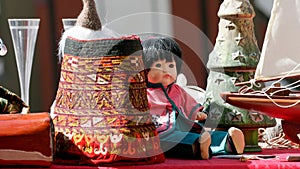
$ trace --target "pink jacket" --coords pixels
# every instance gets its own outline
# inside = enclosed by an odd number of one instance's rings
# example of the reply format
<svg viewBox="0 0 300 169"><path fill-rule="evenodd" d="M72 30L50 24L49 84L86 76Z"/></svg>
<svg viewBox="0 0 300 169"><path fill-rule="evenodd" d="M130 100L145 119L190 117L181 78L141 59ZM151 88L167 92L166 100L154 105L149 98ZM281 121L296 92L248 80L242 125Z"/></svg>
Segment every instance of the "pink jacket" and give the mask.
<svg viewBox="0 0 300 169"><path fill-rule="evenodd" d="M172 105L166 96L162 88L148 88L147 91L147 95L150 109L150 113L153 117L154 122L159 132L165 131L170 129L175 125L173 125L176 119L175 114L170 113L172 112ZM194 98L193 98L182 88L178 85L177 84L173 84L166 88L166 93L167 93L169 97L181 111L183 113L184 117L191 120L195 120L196 116L196 113L202 110L204 108L200 104L196 102ZM176 114L178 114L177 110Z"/></svg>

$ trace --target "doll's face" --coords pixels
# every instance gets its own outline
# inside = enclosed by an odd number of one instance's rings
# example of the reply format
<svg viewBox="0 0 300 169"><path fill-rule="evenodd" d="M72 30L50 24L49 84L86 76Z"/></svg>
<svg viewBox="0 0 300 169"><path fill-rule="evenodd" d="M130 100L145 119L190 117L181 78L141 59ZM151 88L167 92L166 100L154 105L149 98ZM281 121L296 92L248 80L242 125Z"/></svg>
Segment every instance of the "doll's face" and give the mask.
<svg viewBox="0 0 300 169"><path fill-rule="evenodd" d="M165 59L163 60L159 60L153 63L150 68L148 75L148 81L151 83L162 83L163 86L167 86L176 81L177 75L176 62L174 61L168 62L167 63Z"/></svg>

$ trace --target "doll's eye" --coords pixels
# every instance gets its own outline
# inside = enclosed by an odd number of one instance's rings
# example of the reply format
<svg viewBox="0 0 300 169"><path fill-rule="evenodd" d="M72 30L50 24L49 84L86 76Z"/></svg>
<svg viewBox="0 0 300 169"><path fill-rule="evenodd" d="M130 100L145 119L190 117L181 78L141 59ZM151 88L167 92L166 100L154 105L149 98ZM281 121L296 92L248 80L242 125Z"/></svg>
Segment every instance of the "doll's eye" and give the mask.
<svg viewBox="0 0 300 169"><path fill-rule="evenodd" d="M170 68L174 68L175 67L174 64L170 64L169 67Z"/></svg>
<svg viewBox="0 0 300 169"><path fill-rule="evenodd" d="M154 66L158 68L162 67L161 64L157 64Z"/></svg>

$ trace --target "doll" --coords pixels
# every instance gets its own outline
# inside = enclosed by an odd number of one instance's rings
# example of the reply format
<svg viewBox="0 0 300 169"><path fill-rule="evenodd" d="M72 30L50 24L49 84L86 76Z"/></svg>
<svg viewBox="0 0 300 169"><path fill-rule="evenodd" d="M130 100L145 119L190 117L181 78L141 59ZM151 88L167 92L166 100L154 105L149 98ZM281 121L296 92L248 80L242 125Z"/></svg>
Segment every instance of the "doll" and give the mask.
<svg viewBox="0 0 300 169"><path fill-rule="evenodd" d="M179 45L172 39L168 37L155 37L144 40L142 43L143 47L143 60L146 67L147 81L147 95L151 114L158 131L161 142L161 146L166 153L174 154L178 153L182 154L182 151L189 149L193 157L203 159L209 159L213 154L224 153L233 153L242 154L244 147L244 136L241 130L231 127L228 132L222 131L216 131L210 132L204 130L203 123L197 123L206 120L207 114L202 112L203 106L195 101L185 90L175 83L176 79L181 67L181 50Z"/></svg>

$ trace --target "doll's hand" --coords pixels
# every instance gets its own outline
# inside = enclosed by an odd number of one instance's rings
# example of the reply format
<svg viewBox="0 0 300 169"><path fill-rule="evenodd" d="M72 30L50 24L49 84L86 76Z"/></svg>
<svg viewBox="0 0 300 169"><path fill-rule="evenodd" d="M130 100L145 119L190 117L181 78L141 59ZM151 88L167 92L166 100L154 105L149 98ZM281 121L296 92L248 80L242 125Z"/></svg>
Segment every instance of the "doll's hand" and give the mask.
<svg viewBox="0 0 300 169"><path fill-rule="evenodd" d="M196 116L196 120L201 121L205 120L207 118L207 114L203 112L197 112Z"/></svg>

